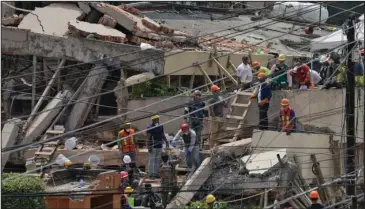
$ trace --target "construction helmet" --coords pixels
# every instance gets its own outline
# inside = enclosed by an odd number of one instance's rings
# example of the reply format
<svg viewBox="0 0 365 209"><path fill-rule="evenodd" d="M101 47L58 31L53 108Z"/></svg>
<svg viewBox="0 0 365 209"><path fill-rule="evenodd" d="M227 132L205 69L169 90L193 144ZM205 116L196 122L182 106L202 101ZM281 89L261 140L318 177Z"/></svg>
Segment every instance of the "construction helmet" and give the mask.
<svg viewBox="0 0 365 209"><path fill-rule="evenodd" d="M125 122L124 125L125 126L131 125L131 123L129 122Z"/></svg>
<svg viewBox="0 0 365 209"><path fill-rule="evenodd" d="M159 115L153 115L151 118L152 120L160 118L159 117Z"/></svg>
<svg viewBox="0 0 365 209"><path fill-rule="evenodd" d="M199 90L195 90L193 93L193 95L201 95L201 91Z"/></svg>
<svg viewBox="0 0 365 209"><path fill-rule="evenodd" d="M130 163L131 163L131 159L129 155L124 155L123 160L123 162L127 164Z"/></svg>
<svg viewBox="0 0 365 209"><path fill-rule="evenodd" d="M278 60L281 61L285 61L286 59L285 55L281 54L281 56L280 54Z"/></svg>
<svg viewBox="0 0 365 209"><path fill-rule="evenodd" d="M266 77L265 73L259 73L257 77L259 78L257 79L265 78Z"/></svg>
<svg viewBox="0 0 365 209"><path fill-rule="evenodd" d="M189 129L189 128L188 124L184 123L181 125L181 131L184 132L188 131Z"/></svg>
<svg viewBox="0 0 365 209"><path fill-rule="evenodd" d="M213 203L217 200L216 199L212 194L208 194L210 195L207 195L206 199L206 203L207 203L210 204L208 203Z"/></svg>
<svg viewBox="0 0 365 209"><path fill-rule="evenodd" d="M121 171L120 174L120 178L123 179L128 178L128 172L124 171Z"/></svg>
<svg viewBox="0 0 365 209"><path fill-rule="evenodd" d="M64 162L64 167L67 168L73 164L70 160L66 160L68 161Z"/></svg>
<svg viewBox="0 0 365 209"><path fill-rule="evenodd" d="M311 199L319 199L319 195L317 191L311 191L309 195Z"/></svg>
<svg viewBox="0 0 365 209"><path fill-rule="evenodd" d="M213 92L220 90L220 88L216 85L212 85L210 89L212 93Z"/></svg>
<svg viewBox="0 0 365 209"><path fill-rule="evenodd" d="M281 105L284 106L288 106L289 104L289 100L285 98L283 100L282 98Z"/></svg>
<svg viewBox="0 0 365 209"><path fill-rule="evenodd" d="M124 193L128 193L126 194L131 193L135 190L134 189L130 187L126 187L124 191Z"/></svg>
<svg viewBox="0 0 365 209"><path fill-rule="evenodd" d="M252 63L252 68L255 68L260 66L261 64L258 62L256 61Z"/></svg>

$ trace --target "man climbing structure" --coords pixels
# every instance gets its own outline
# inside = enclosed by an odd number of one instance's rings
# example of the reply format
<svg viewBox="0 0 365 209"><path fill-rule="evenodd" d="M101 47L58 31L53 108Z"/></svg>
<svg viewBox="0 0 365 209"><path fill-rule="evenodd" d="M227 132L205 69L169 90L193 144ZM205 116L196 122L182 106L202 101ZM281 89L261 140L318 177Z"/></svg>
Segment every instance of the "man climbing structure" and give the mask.
<svg viewBox="0 0 365 209"><path fill-rule="evenodd" d="M127 122L125 124L124 122L123 129L119 132L118 137L118 141L117 141L119 149L122 153L122 156L128 155L131 159L131 160L134 164L136 162L137 150L136 142L133 135L135 132L135 130L131 128L131 123Z"/></svg>
<svg viewBox="0 0 365 209"><path fill-rule="evenodd" d="M201 134L204 126L204 120L202 119L208 120L208 111L204 109L205 105L204 101L202 101L201 97L201 93L199 90L195 90L193 94L193 98L184 109L184 115L185 115L189 113L194 112L188 116L184 117L185 122L183 123L188 123L190 128L194 130L196 134L197 139L197 143L201 148L203 147L203 143L201 138Z"/></svg>
<svg viewBox="0 0 365 209"><path fill-rule="evenodd" d="M295 112L289 105L289 100L285 98L281 100L281 103L282 107L280 111L280 117L281 131L286 132L288 136L289 135L296 130L296 119Z"/></svg>
<svg viewBox="0 0 365 209"><path fill-rule="evenodd" d="M223 123L224 109L224 107L227 107L227 103L223 100L223 98L220 93L220 88L216 85L212 85L210 89L212 93L212 97L209 101L208 103L213 105L209 107L211 118L210 132L209 139L209 143L210 149L211 149L218 144L216 139Z"/></svg>
<svg viewBox="0 0 365 209"><path fill-rule="evenodd" d="M275 90L287 89L288 85L287 76L287 74L286 74L289 69L288 65L285 64L286 57L283 54L279 56L278 61L279 59L279 64L277 64L273 65L270 72L270 76L272 77L272 89Z"/></svg>
<svg viewBox="0 0 365 209"><path fill-rule="evenodd" d="M175 168L175 167L179 162L179 160L169 160L169 156L167 154L163 154L161 158L162 160L159 171L161 179L161 184L162 190L161 194L162 198L162 204L166 207L167 203L176 195L178 191L177 182L177 174ZM169 196L170 191L171 192L171 196L169 198Z"/></svg>

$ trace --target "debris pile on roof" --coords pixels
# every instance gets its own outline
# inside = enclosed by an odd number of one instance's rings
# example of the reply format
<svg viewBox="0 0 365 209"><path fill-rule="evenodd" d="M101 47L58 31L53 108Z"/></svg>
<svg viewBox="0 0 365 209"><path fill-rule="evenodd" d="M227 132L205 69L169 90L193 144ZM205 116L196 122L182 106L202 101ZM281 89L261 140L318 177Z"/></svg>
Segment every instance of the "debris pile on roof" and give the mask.
<svg viewBox="0 0 365 209"><path fill-rule="evenodd" d="M2 18L1 23L2 25L7 26L18 26L21 21L22 21L24 17L23 14L18 15L14 14L13 16Z"/></svg>

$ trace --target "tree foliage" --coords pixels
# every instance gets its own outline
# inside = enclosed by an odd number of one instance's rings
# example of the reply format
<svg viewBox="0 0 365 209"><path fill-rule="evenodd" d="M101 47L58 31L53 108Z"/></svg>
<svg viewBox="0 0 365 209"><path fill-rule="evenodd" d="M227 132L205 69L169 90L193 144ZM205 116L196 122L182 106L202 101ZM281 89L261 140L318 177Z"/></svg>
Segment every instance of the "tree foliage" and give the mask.
<svg viewBox="0 0 365 209"><path fill-rule="evenodd" d="M194 202L192 202L188 205L183 208L185 209L207 209L209 208L207 203L198 201ZM216 209L228 209L228 204L225 202L216 202L215 204L214 202L213 208Z"/></svg>
<svg viewBox="0 0 365 209"><path fill-rule="evenodd" d="M131 99L134 99L142 97L148 97L167 96L171 96L175 94L176 93L173 89L169 89L167 85L165 84L163 79L156 79L156 80L144 82L133 86L131 94Z"/></svg>
<svg viewBox="0 0 365 209"><path fill-rule="evenodd" d="M2 194L29 194L36 193L45 192L45 185L42 179L38 177L21 174L13 173L6 173L2 175L2 179L1 186ZM1 208L8 209L34 208L41 209L45 209L47 208L43 197L1 197ZM10 178L9 181L5 179Z"/></svg>

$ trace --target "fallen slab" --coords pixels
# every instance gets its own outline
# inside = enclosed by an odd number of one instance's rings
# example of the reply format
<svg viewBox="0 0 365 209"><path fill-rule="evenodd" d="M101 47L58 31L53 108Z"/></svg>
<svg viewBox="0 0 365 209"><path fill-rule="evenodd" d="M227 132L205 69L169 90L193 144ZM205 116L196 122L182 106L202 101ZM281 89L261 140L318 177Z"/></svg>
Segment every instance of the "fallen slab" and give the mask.
<svg viewBox="0 0 365 209"><path fill-rule="evenodd" d="M23 14L18 15L14 15L9 17L2 18L1 20L1 24L5 26L18 26L24 17Z"/></svg>
<svg viewBox="0 0 365 209"><path fill-rule="evenodd" d="M15 145L18 134L20 129L19 124L20 120L18 119L10 119L12 120L8 120L4 126L1 133L1 144L2 144L1 148L11 147ZM10 154L11 153L2 153L1 158L1 172L2 172L9 158Z"/></svg>
<svg viewBox="0 0 365 209"><path fill-rule="evenodd" d="M127 65L124 69L131 69L140 72L154 72L155 74L159 74L163 73L165 63L163 51L155 49L141 50L139 46L135 46L87 39L83 38L65 37L60 37L30 32L29 30L20 29L12 27L6 27L2 26L1 47L2 53L16 55L33 55L41 57L56 58L64 57L71 60L76 60L80 62L92 62L107 57L113 57L114 60L122 63L122 65Z"/></svg>

